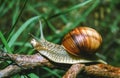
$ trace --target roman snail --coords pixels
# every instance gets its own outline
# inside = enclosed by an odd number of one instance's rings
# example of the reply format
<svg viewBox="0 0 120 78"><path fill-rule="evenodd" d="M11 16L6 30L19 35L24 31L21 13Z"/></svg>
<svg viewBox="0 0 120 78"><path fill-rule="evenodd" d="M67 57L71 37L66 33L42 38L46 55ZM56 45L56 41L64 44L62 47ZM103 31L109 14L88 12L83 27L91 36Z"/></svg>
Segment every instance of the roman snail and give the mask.
<svg viewBox="0 0 120 78"><path fill-rule="evenodd" d="M40 40L35 39L35 38L31 40L31 43L32 45L35 49L36 50L42 55L44 56L50 60L57 63L71 64L80 63L92 63L96 62L101 63L105 63L106 65L106 62L102 60L95 55L96 50L100 47L102 40L102 38L100 34L95 30L91 28L87 27L78 27L73 30L70 32L65 36L61 45L55 44L46 40L44 37L42 29L42 25L40 21L40 26L41 36Z"/></svg>

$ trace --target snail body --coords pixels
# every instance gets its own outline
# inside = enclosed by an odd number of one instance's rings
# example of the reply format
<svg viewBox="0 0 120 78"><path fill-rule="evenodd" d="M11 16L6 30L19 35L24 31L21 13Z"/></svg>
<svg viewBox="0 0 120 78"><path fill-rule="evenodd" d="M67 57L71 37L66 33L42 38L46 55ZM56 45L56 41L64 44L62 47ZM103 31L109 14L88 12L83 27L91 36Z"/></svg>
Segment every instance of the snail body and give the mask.
<svg viewBox="0 0 120 78"><path fill-rule="evenodd" d="M70 64L81 63L93 63L91 62L107 63L97 57L95 54L95 51L99 48L101 41L102 43L102 39L100 35L101 40L100 38L100 42L100 43L98 41L99 39L97 39L99 37L95 37L96 41L95 39L95 43L93 37L99 33L96 34L94 31L95 34L95 35L94 35L91 35L94 33L90 32L90 31L88 32L84 32L87 34L83 36L87 39L85 41L87 41L91 43L90 46L84 47L82 46L78 48L81 49L82 50L80 51L76 50L74 46L73 45L72 43L73 48L72 49L74 48L75 49L75 53L74 50L66 50L69 49L71 47L71 44L66 45L68 44L65 43L70 43L68 42L72 41L72 39L67 42L65 41L70 37L72 37L68 35L67 34L63 40L63 43L61 45L55 44L46 40L43 36L43 32L42 34L41 32L41 39L39 40L33 39L32 38L31 43L33 46L39 53L47 58L52 61L58 63ZM87 55L87 57L83 55L80 53L78 53L82 51L85 52L89 54L88 52L91 52L89 58ZM88 40L87 38L90 36L94 36L90 39L92 40ZM67 48L64 46L68 45L66 46L70 45L70 47ZM98 45L94 45L96 46L93 45L93 43L99 44ZM91 49L91 46L93 46L94 46L93 49ZM90 28L91 31L93 30L95 31L95 30ZM82 49L83 48L89 48L87 49ZM73 33L74 29L72 32L74 35L74 31ZM42 32L42 28L40 29L41 31ZM87 43L88 46L88 43L86 42L83 44ZM85 31L87 28L89 27L85 28ZM72 36L74 39L75 37ZM95 47L97 49L94 49ZM75 43L77 42L72 42ZM88 37L86 37L87 35ZM88 34L89 33L91 34ZM75 54L76 53L78 54Z"/></svg>

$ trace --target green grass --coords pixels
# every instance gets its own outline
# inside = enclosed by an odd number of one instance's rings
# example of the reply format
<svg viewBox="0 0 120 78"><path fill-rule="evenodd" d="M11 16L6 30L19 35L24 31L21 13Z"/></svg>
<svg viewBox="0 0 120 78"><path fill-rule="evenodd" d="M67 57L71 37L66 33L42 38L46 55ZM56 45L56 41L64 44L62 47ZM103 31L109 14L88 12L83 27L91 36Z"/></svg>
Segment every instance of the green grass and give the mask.
<svg viewBox="0 0 120 78"><path fill-rule="evenodd" d="M5 47L5 50L8 50L5 52L12 53L12 50L11 50L9 45L8 45L7 41L3 35L1 31L0 32L0 36L1 40Z"/></svg>
<svg viewBox="0 0 120 78"><path fill-rule="evenodd" d="M30 33L39 38L40 34L39 29L39 20L42 20L43 28L43 32L46 39L54 43L61 44L63 36L74 28L78 26L88 26L96 29L101 34L103 38L103 42L101 48L97 51L101 54L99 56L104 59L110 64L116 66L120 66L119 61L120 63L120 46L120 33L119 35L120 29L120 22L119 24L120 19L119 10L118 5L119 7L120 1L118 0L107 0L103 1L99 0L80 0L82 1L76 0L68 0L70 1L62 0L50 0L52 1L46 0L37 1L33 0L29 1L30 0L23 1L25 0L17 0L17 2L14 0L9 1L7 0L2 1L4 2L0 2L0 44L0 49L5 51L9 53L25 54L29 55L34 53L32 46L30 44L30 40L32 37L28 34ZM65 71L57 69L51 70L50 68L44 67L39 70L39 71L35 69L34 72L31 72L23 74L17 74L11 77L14 78L40 78L57 78L55 77L60 78L65 72ZM40 73L39 72L43 72L42 74Z"/></svg>

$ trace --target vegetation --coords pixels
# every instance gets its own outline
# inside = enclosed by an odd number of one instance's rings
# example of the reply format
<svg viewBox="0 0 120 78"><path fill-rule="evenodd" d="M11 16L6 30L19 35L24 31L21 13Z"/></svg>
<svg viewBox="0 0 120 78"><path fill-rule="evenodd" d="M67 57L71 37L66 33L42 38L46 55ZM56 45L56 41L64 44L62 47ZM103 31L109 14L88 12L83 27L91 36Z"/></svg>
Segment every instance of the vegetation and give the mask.
<svg viewBox="0 0 120 78"><path fill-rule="evenodd" d="M78 26L87 26L91 27L95 29L101 34L103 38L103 42L101 47L98 51L100 52L97 55L106 61L110 64L116 66L120 66L120 37L120 33L119 35L120 29L120 14L119 9L120 1L118 0L68 0L70 1L64 0L16 0L3 0L5 1L0 1L0 50L7 51L5 52L16 54L14 53L21 54L28 54L26 55L34 54L35 52L29 42L31 38L32 37L28 34L30 33L39 38L40 33L39 32L39 20L42 20L44 34L46 39L49 41L59 44L61 44L63 36L72 29ZM35 69L29 72L30 71L28 71L12 76L12 78L57 78L61 78L65 71L57 69L52 69L45 67L40 67L42 68ZM2 69L6 66L12 63L12 61L0 61L0 69Z"/></svg>

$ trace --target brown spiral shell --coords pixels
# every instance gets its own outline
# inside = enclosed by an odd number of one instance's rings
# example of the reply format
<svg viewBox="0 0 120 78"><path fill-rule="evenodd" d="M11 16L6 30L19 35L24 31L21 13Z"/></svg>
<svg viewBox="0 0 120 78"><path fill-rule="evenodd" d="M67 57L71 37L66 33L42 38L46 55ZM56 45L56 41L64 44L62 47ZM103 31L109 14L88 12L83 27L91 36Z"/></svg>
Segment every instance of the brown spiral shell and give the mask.
<svg viewBox="0 0 120 78"><path fill-rule="evenodd" d="M78 27L76 28L68 33L68 35L67 33L63 39L63 40L62 44L67 51L71 54L78 56L82 53L83 54L94 54L98 48L99 48L102 42L102 37L101 36L96 30L89 27Z"/></svg>

